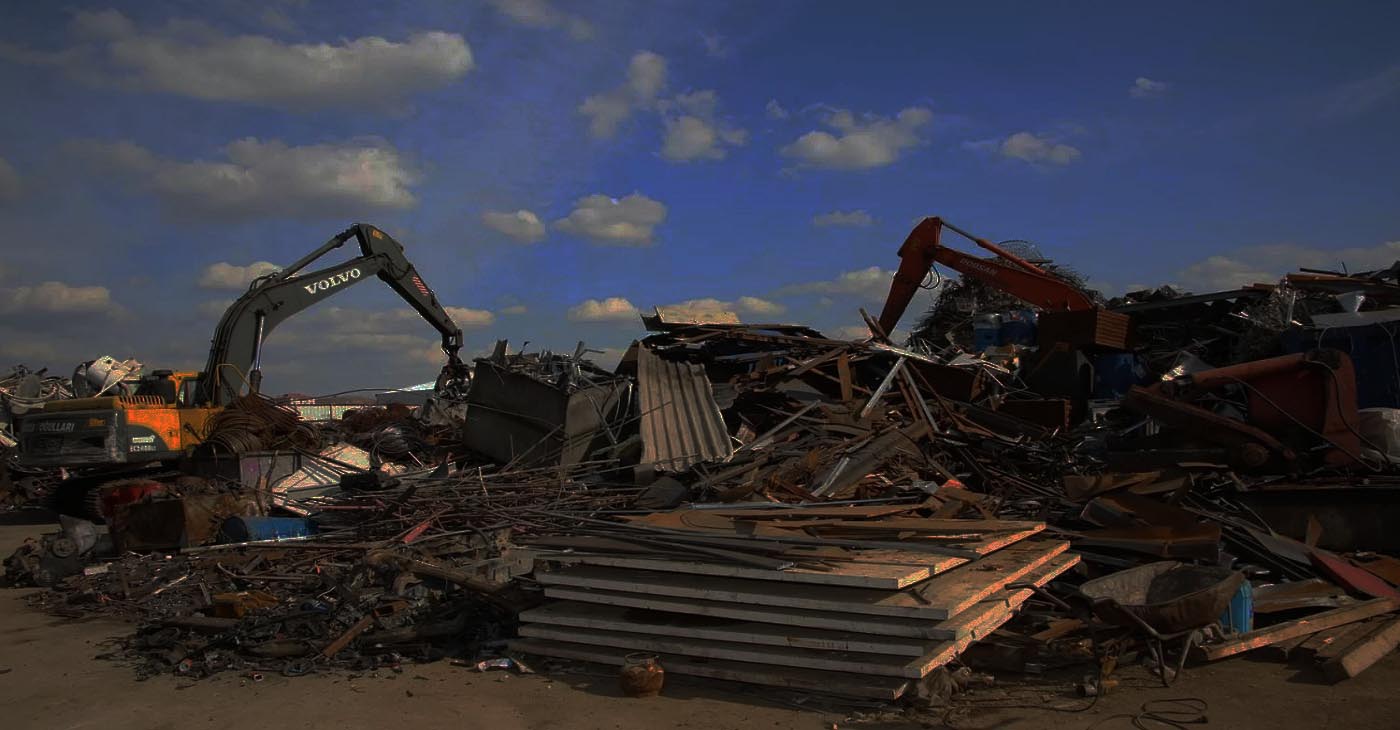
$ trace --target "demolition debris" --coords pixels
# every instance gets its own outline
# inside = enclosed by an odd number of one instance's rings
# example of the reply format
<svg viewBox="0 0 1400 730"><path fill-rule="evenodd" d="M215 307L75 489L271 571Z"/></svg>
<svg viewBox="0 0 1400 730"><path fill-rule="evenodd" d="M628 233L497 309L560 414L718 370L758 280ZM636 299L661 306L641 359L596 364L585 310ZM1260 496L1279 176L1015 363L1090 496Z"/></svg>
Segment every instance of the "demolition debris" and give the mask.
<svg viewBox="0 0 1400 730"><path fill-rule="evenodd" d="M142 468L97 463L106 446L74 452L66 417L98 402L179 413L182 376L104 357L66 380L19 368L4 381L9 501L51 506L63 515L59 531L26 544L5 562L8 581L48 587L32 600L57 615L120 615L138 627L115 654L145 673L202 677L224 671L291 674L386 668L447 657L474 666L548 672L569 661L622 666L654 685L666 672L879 701L946 699L956 665L1017 674L1090 666L1083 693L1109 692L1115 665L1135 656L1166 685L1195 663L1251 652L1303 663L1331 682L1355 676L1400 644L1400 541L1392 529L1400 486L1400 378L1392 342L1400 320L1400 268L1359 274L1305 271L1240 290L1194 295L1162 287L1106 302L1031 249L993 244L929 218L905 242L890 298L862 341L831 339L804 325L675 320L658 311L612 372L594 365L582 343L573 353L512 352L505 341L418 405L361 406L331 420L305 421L288 403L251 391L222 402L197 424L190 448ZM928 272L938 263L959 272L903 344L888 337ZM966 236L994 257L970 257L942 245L944 229ZM59 465L51 456L70 452L89 460Z"/></svg>

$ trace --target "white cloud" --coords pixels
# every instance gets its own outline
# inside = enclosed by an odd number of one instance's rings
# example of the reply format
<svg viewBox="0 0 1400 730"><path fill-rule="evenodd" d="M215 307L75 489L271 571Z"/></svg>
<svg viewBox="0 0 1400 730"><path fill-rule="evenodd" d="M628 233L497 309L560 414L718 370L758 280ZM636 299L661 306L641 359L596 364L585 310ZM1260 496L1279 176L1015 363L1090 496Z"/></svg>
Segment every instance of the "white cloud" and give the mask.
<svg viewBox="0 0 1400 730"><path fill-rule="evenodd" d="M810 282L785 286L778 290L777 295L782 296L811 294L856 296L869 301L880 301L887 296L894 271L873 266L869 268L845 272L839 275L833 280Z"/></svg>
<svg viewBox="0 0 1400 730"><path fill-rule="evenodd" d="M509 316L521 315L528 312L527 306L523 304L516 304L514 305L506 306L499 310L499 314Z"/></svg>
<svg viewBox="0 0 1400 730"><path fill-rule="evenodd" d="M852 325L839 327L825 334L836 339L851 340L864 340L870 338L872 335L867 325Z"/></svg>
<svg viewBox="0 0 1400 730"><path fill-rule="evenodd" d="M748 133L717 118L718 96L714 90L701 90L659 102L658 107L664 114L664 137L661 157L674 162L686 162L705 159L716 160L726 157L728 147L744 145L747 141Z"/></svg>
<svg viewBox="0 0 1400 730"><path fill-rule="evenodd" d="M111 310L114 306L108 288L100 286L73 286L59 281L47 281L36 285L0 289L0 312L11 313L30 312L63 313L99 312Z"/></svg>
<svg viewBox="0 0 1400 730"><path fill-rule="evenodd" d="M457 326L465 330L482 328L491 326L495 321L495 314L487 310L448 306L445 309ZM417 317L416 312L410 313Z"/></svg>
<svg viewBox="0 0 1400 730"><path fill-rule="evenodd" d="M590 119L590 134L596 138L610 138L616 134L620 126L635 111L653 106L657 98L666 85L667 75L667 61L661 55L648 51L639 51L630 59L625 82L611 91L587 97L577 110Z"/></svg>
<svg viewBox="0 0 1400 730"><path fill-rule="evenodd" d="M765 114L769 119L780 120L789 118L790 114L776 99L770 99L765 108Z"/></svg>
<svg viewBox="0 0 1400 730"><path fill-rule="evenodd" d="M1075 147L1024 131L1013 134L1002 141L998 149L1001 155L1033 163L1044 163L1056 165L1068 165L1081 157L1081 152Z"/></svg>
<svg viewBox="0 0 1400 730"><path fill-rule="evenodd" d="M1200 293L1236 289L1255 283L1275 283L1284 275L1300 268L1331 270L1366 271L1386 268L1400 260L1400 239L1368 247L1353 247L1329 250L1292 244L1271 244L1247 247L1211 256L1188 266L1177 273L1176 279L1184 288Z"/></svg>
<svg viewBox="0 0 1400 730"><path fill-rule="evenodd" d="M11 201L19 197L21 189L21 183L19 175L10 163L5 158L0 158L0 204Z"/></svg>
<svg viewBox="0 0 1400 730"><path fill-rule="evenodd" d="M781 304L757 297L747 296L741 296L733 302L732 306L741 312L750 314L759 315L782 314L786 308Z"/></svg>
<svg viewBox="0 0 1400 730"><path fill-rule="evenodd" d="M432 328L416 311L405 306L383 310L368 310L360 308L340 307L319 308L306 316L292 320L283 328L294 335L299 347L319 353L364 350L400 355L414 362L432 358L424 357L422 353L429 353L440 361L440 339L436 337ZM495 316L491 311L460 307L446 306L446 310L458 327L467 330L486 328L494 324Z"/></svg>
<svg viewBox="0 0 1400 730"><path fill-rule="evenodd" d="M1154 80L1144 77L1138 77L1129 89L1130 96L1134 98L1151 98L1161 96L1168 90L1170 85L1165 82Z"/></svg>
<svg viewBox="0 0 1400 730"><path fill-rule="evenodd" d="M490 4L500 13L518 25L526 27L544 29L565 28L574 40L590 40L594 35L594 29L591 23L579 16L567 13L558 9L550 0L490 0Z"/></svg>
<svg viewBox="0 0 1400 730"><path fill-rule="evenodd" d="M217 262L206 267L202 273L199 282L200 286L207 289L223 289L238 290L245 289L255 278L281 270L281 266L265 261L258 261L245 266L236 265L225 262Z"/></svg>
<svg viewBox="0 0 1400 730"><path fill-rule="evenodd" d="M622 297L610 297L603 299L588 299L569 309L566 316L570 321L583 322L635 321L639 314L638 309L628 300Z"/></svg>
<svg viewBox="0 0 1400 730"><path fill-rule="evenodd" d="M544 239L546 235L545 225L536 214L528 210L522 209L513 212L491 211L483 212L482 217L483 223L493 229L520 243L535 243Z"/></svg>
<svg viewBox="0 0 1400 730"><path fill-rule="evenodd" d="M799 166L850 170L867 169L885 166L894 163L904 151L923 144L917 132L932 120L932 113L928 108L912 107L900 111L893 119L866 113L858 118L849 110L836 110L828 114L823 122L837 133L816 130L808 132L780 150L783 155L795 159Z"/></svg>
<svg viewBox="0 0 1400 730"><path fill-rule="evenodd" d="M89 142L73 144L74 151L93 163L124 176L154 194L169 209L181 217L232 218L255 216L315 217L333 215L359 215L366 211L404 210L417 204L410 187L419 181L419 173L389 143L375 140L293 147L277 140L246 138L229 143L223 150L226 161L198 160L187 162L164 159L130 142Z"/></svg>
<svg viewBox="0 0 1400 730"><path fill-rule="evenodd" d="M373 35L329 43L288 44L265 36L247 35L231 36L198 21L173 20L158 28L143 29L116 10L75 12L72 29L79 45L51 53L0 43L0 58L31 65L57 66L85 82L173 94L204 100L238 102L298 110L334 107L395 109L403 106L410 95L452 84L471 70L474 64L471 50L462 35L437 31L419 32L397 42Z"/></svg>
<svg viewBox="0 0 1400 730"><path fill-rule="evenodd" d="M738 321L740 314L758 316L779 315L786 310L783 305L761 298L749 296L743 296L731 301L725 301L712 298L693 299L657 307L669 321L729 322Z"/></svg>
<svg viewBox="0 0 1400 730"><path fill-rule="evenodd" d="M729 54L729 49L722 35L700 32L699 34L706 51L707 56L717 59L721 59L726 58Z"/></svg>
<svg viewBox="0 0 1400 730"><path fill-rule="evenodd" d="M833 211L813 217L812 224L819 227L833 227L837 226L858 227L867 227L873 225L874 219L867 211L860 209L847 212L839 211Z"/></svg>
<svg viewBox="0 0 1400 730"><path fill-rule="evenodd" d="M1368 77L1345 83L1331 90L1320 99L1318 114L1323 120L1337 120L1355 117L1365 113L1400 94L1400 63L1382 70Z"/></svg>
<svg viewBox="0 0 1400 730"><path fill-rule="evenodd" d="M220 299L218 300L209 300L201 302L197 307L198 313L206 318L215 319L221 318L230 306L234 303L235 299Z"/></svg>
<svg viewBox="0 0 1400 730"><path fill-rule="evenodd" d="M635 193L617 200L601 194L590 195L576 201L574 209L568 216L555 222L554 227L560 231L588 238L601 245L628 246L650 246L653 240L654 228L665 220L667 213L666 206L639 193Z"/></svg>

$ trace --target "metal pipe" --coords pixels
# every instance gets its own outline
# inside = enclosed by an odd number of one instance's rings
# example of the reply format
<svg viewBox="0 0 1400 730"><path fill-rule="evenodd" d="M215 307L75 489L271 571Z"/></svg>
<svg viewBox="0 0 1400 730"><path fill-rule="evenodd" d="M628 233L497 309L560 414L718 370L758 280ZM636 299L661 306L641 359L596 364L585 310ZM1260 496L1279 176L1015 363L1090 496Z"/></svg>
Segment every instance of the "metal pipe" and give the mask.
<svg viewBox="0 0 1400 730"><path fill-rule="evenodd" d="M265 326L266 316L261 310L256 313L256 331L254 343L253 362L249 375L249 381L250 391L255 393L260 391L262 376L260 368L260 361L265 332Z"/></svg>

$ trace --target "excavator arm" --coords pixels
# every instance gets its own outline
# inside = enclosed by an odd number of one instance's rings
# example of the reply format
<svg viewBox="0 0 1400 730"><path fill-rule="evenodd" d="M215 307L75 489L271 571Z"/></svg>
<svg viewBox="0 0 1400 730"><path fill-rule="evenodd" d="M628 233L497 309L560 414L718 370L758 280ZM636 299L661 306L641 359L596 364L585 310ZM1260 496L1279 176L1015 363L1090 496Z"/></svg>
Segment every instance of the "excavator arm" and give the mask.
<svg viewBox="0 0 1400 730"><path fill-rule="evenodd" d="M901 260L879 319L879 325L884 332L890 332L896 326L933 264L939 263L965 275L979 280L1027 303L1048 311L1066 311L1092 309L1096 306L1088 295L1031 263L986 240L974 236L937 217L930 217L923 220L913 229L898 251ZM979 258L942 246L941 234L944 227L963 236L1002 260Z"/></svg>
<svg viewBox="0 0 1400 730"><path fill-rule="evenodd" d="M227 309L215 330L207 363L198 387L194 405L207 406L225 405L241 393L244 383L255 392L261 384L261 348L272 328L320 301L376 275L440 332L448 362L438 382L455 383L466 381L467 369L458 356L462 343L462 332L405 256L402 245L376 227L363 223L353 225L289 267L254 281L247 292ZM353 239L358 242L362 255L334 266L303 273L309 265Z"/></svg>

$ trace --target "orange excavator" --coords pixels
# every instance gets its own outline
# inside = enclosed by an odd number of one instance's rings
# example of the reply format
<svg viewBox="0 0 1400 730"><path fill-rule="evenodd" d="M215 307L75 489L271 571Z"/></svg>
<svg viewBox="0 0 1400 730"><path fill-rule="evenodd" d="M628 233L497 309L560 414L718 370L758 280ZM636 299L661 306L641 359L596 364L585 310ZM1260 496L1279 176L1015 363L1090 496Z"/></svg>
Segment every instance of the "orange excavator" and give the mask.
<svg viewBox="0 0 1400 730"><path fill-rule="evenodd" d="M1073 311L1094 309L1096 305L1088 294L1030 262L985 239L979 238L937 217L929 217L920 222L910 233L898 251L901 261L878 322L882 330L887 333L893 330L933 265L937 263L983 282L1044 311ZM945 228L970 240L978 246L995 254L996 258L980 258L943 246L941 236Z"/></svg>

